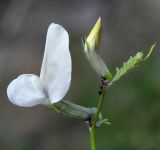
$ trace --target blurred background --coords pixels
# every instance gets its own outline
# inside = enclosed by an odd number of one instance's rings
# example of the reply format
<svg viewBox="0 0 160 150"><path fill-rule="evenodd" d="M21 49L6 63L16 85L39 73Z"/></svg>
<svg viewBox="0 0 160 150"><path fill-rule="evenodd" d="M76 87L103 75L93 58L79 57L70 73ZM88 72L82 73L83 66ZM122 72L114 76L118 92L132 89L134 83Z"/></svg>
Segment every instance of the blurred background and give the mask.
<svg viewBox="0 0 160 150"><path fill-rule="evenodd" d="M113 125L109 126L103 126L97 130L97 149L102 150L160 150L160 59L159 45L160 35L160 0L154 0L87 0L83 1L67 0L0 0L0 87L1 91L0 110L0 149L5 150L90 150L88 127L83 123L61 117L52 111L42 106L37 106L29 108L24 108L16 106L10 103L6 95L6 89L9 83L20 74L27 73L31 73L39 75L45 44L46 33L49 23L54 22L60 24L67 29L70 35L70 47L73 63L72 81L70 89L65 98L78 104L88 107L96 106L99 98L98 93L99 79L96 73L94 72L85 58L82 49L81 38L87 35L100 15L102 17L103 25L101 53L111 72L115 73L115 67L121 66L123 62L127 60L129 56L133 55L138 51L143 50L145 54L154 41L158 43L153 54L149 60L142 64L110 88L108 89L103 113Z"/></svg>

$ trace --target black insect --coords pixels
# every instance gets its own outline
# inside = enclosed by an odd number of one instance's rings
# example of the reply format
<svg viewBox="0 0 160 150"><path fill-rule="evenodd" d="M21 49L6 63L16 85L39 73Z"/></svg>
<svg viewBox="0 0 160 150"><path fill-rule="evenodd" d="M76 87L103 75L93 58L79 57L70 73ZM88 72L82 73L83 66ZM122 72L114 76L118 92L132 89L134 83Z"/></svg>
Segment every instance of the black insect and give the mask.
<svg viewBox="0 0 160 150"><path fill-rule="evenodd" d="M106 77L102 76L100 77L101 81L99 88L99 91L98 92L100 96L102 94L102 90L107 87L108 83L108 79Z"/></svg>

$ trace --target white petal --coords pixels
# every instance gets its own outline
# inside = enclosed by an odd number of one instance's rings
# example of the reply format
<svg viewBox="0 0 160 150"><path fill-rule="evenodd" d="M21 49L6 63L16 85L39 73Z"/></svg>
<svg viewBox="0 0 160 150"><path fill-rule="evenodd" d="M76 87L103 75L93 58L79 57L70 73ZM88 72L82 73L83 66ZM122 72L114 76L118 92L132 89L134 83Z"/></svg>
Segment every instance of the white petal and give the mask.
<svg viewBox="0 0 160 150"><path fill-rule="evenodd" d="M50 99L50 103L55 103L61 100L65 95L69 88L71 79L71 58L69 50L69 37L67 31L61 26L57 24L52 23L49 27L48 29L46 43L43 61L41 69L41 72L40 77L43 82L49 98Z"/></svg>
<svg viewBox="0 0 160 150"><path fill-rule="evenodd" d="M17 78L12 81L9 85L7 89L7 94L9 99L12 103L16 105L26 107L30 107L39 104L47 104L48 102L44 91L39 77L35 75L31 74L24 74L22 75L21 75Z"/></svg>

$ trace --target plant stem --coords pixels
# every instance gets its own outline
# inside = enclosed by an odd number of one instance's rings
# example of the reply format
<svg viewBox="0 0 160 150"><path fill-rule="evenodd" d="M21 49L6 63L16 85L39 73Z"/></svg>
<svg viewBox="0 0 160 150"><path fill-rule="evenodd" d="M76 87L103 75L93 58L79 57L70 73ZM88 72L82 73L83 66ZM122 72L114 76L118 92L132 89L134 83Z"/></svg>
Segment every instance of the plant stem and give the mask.
<svg viewBox="0 0 160 150"><path fill-rule="evenodd" d="M90 135L90 140L91 150L96 150L95 139L95 129L91 127L90 129L89 127Z"/></svg>
<svg viewBox="0 0 160 150"><path fill-rule="evenodd" d="M102 92L102 94L100 96L99 104L98 104L96 113L94 118L93 118L91 127L89 128L90 134L90 140L91 150L96 150L95 138L95 134L96 124L99 118L99 116L101 112L104 101L105 94L105 90L103 87Z"/></svg>

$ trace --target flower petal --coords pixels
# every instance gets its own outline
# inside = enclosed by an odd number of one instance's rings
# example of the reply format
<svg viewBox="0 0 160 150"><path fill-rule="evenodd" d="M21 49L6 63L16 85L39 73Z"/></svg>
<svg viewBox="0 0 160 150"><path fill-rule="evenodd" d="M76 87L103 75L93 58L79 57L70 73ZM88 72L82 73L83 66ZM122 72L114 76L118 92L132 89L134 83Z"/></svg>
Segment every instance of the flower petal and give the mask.
<svg viewBox="0 0 160 150"><path fill-rule="evenodd" d="M35 75L31 74L24 74L22 75L21 75L17 78L12 81L9 85L7 89L7 94L9 99L12 103L16 105L26 107L30 107L39 104L48 104L48 102L44 91L39 77Z"/></svg>
<svg viewBox="0 0 160 150"><path fill-rule="evenodd" d="M43 82L45 88L51 103L55 103L61 100L65 95L69 88L71 79L71 58L69 50L69 37L67 31L61 26L57 24L52 23L49 27L48 29L46 43L45 49L44 56L41 69L40 77Z"/></svg>

